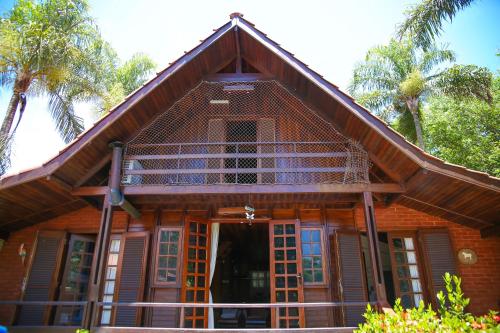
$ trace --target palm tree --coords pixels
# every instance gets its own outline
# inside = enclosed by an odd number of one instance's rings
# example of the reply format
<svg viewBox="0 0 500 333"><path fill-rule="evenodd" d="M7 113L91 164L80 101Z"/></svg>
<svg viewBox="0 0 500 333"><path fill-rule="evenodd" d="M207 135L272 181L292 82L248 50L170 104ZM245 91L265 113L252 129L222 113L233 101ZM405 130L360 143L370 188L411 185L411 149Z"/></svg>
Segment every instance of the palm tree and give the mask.
<svg viewBox="0 0 500 333"><path fill-rule="evenodd" d="M133 55L130 59L120 65L116 65L111 72L110 70L106 83L106 88L102 97L96 107L97 115L101 115L107 112L144 83L153 72L156 67L155 62L148 56L142 53L138 53Z"/></svg>
<svg viewBox="0 0 500 333"><path fill-rule="evenodd" d="M471 65L449 65L456 59L452 51L431 45L425 52L418 48L409 40L397 41L392 39L387 46L377 46L369 50L364 61L356 65L349 91L359 102L378 114L381 118L394 126L399 130L409 139L417 142L419 147L425 150L421 120L422 105L430 95L444 95L462 99L475 98L491 102L491 88L492 74L488 69Z"/></svg>
<svg viewBox="0 0 500 333"><path fill-rule="evenodd" d="M29 97L34 96L48 96L50 114L54 120L56 128L65 142L73 140L83 129L83 119L75 113L74 106L76 102L91 102L105 106L106 111L110 108L106 103L114 86L123 85L121 94L114 94L115 102L142 84L156 66L147 56L140 55L125 63L126 69L120 71L119 62L115 52L100 36L97 29L88 13L87 0L19 0L5 18L0 21L0 85L12 88L12 94L4 119L0 128L0 175L4 173L10 164L10 148L17 126L21 120ZM17 115L17 124L13 124Z"/></svg>
<svg viewBox="0 0 500 333"><path fill-rule="evenodd" d="M73 102L87 99L95 94L96 88L93 84L100 72L89 59L89 54L100 50L100 37L88 13L88 6L85 0L49 0L42 2L31 0L19 0L5 18L0 21L0 84L13 90L4 119L0 128L0 139L4 148L9 146L17 125L13 128L15 116L18 115L18 125L22 117L29 96L48 95L50 99L49 108L57 129L66 142L70 141L83 130L83 121L74 113ZM8 157L3 149L2 165Z"/></svg>
<svg viewBox="0 0 500 333"><path fill-rule="evenodd" d="M422 0L421 2L411 7L405 12L406 18L404 22L398 27L397 36L401 39L406 36L412 39L419 46L425 49L431 46L435 37L440 35L442 31L442 26L444 21L453 19L457 12L472 4L475 0Z"/></svg>

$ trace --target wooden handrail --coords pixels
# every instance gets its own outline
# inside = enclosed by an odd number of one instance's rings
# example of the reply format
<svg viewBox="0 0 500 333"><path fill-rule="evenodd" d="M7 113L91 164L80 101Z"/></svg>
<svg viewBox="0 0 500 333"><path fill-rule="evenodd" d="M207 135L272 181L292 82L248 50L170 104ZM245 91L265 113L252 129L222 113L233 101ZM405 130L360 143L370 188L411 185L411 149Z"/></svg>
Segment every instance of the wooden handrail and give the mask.
<svg viewBox="0 0 500 333"><path fill-rule="evenodd" d="M331 168L230 168L210 169L206 168L190 169L148 169L124 170L124 175L155 175L159 174L166 175L189 174L250 174L273 173L344 173L347 168L339 167L333 167Z"/></svg>
<svg viewBox="0 0 500 333"><path fill-rule="evenodd" d="M33 305L54 306L83 306L88 304L88 301L30 301L10 300L0 300L0 305Z"/></svg>
<svg viewBox="0 0 500 333"><path fill-rule="evenodd" d="M345 152L333 152L329 153L217 153L213 154L209 153L187 154L177 153L169 154L147 155L128 155L124 156L124 160L154 160L165 159L169 160L186 159L208 159L235 158L308 158L324 158L347 157L349 153Z"/></svg>
<svg viewBox="0 0 500 333"><path fill-rule="evenodd" d="M180 146L202 146L225 145L294 145L292 144L301 145L322 145L339 144L343 145L347 142L333 141L326 141L322 142L318 141L306 142L282 141L284 142L276 141L265 141L259 142L252 141L248 142L197 142L175 143L163 143L135 144L128 144L127 147L154 147L169 146L173 147Z"/></svg>
<svg viewBox="0 0 500 333"><path fill-rule="evenodd" d="M330 307L342 307L357 306L376 305L376 302L328 302L292 303L173 303L151 302L96 302L97 305L104 306L144 307L167 308L285 308L296 307L307 308Z"/></svg>

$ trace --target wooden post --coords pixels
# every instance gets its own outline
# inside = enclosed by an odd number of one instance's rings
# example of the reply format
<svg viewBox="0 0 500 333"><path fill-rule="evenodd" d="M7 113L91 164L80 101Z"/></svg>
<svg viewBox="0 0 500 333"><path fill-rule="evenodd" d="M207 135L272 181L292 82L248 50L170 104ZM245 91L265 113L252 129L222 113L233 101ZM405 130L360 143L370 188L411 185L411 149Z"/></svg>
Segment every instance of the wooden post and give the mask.
<svg viewBox="0 0 500 333"><path fill-rule="evenodd" d="M380 255L379 245L375 215L372 196L372 192L363 192L364 214L368 238L369 251L371 260L371 264L373 272L375 287L377 302L379 307L387 307L388 305L383 274L382 263Z"/></svg>
<svg viewBox="0 0 500 333"><path fill-rule="evenodd" d="M94 326L98 325L100 307L95 303L99 301L101 293L101 287L105 272L106 267L107 255L111 234L112 227L113 207L111 204L111 188L119 187L119 183L121 172L121 150L115 148L121 148L123 144L116 142L109 145L113 148L112 159L108 184L108 191L104 199L99 232L97 237L93 260L91 269L88 299L88 304L85 312L83 324L85 328L89 329Z"/></svg>
<svg viewBox="0 0 500 333"><path fill-rule="evenodd" d="M88 302L84 317L84 328L90 329L93 326L97 325L97 320L99 316L99 311L100 307L95 303L98 302L101 290L101 286L105 272L104 271L106 267L107 251L109 245L113 212L113 207L109 204L108 195L105 195L104 200L99 231L97 238L91 270L90 277L91 278L90 282L88 298Z"/></svg>

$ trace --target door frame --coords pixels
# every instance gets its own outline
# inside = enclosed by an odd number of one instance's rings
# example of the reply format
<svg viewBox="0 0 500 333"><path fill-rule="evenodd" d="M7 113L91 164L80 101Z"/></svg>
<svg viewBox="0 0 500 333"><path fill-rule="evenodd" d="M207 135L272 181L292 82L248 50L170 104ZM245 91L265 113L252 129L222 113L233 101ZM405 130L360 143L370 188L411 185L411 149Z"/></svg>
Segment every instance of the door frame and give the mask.
<svg viewBox="0 0 500 333"><path fill-rule="evenodd" d="M270 297L271 303L276 303L275 290L275 262L273 254L274 240L272 236L272 226L279 224L284 224L293 222L295 226L295 238L296 260L297 266L298 302L304 302L304 286L302 264L301 231L301 224L300 219L281 219L262 218L254 220L252 223L264 223L268 225L269 241L269 271ZM181 302L186 303L186 288L188 260L189 236L189 222L206 223L207 225L206 265L205 278L205 303L209 302L208 297L210 289L209 280L210 274L211 240L211 227L212 223L229 224L239 224L246 219L242 218L202 218L187 215L184 220L183 247L184 254L182 260ZM276 315L276 309L271 309L271 328L277 328L277 321L280 317ZM305 327L305 312L303 307L298 309L299 315L299 327ZM204 309L204 317L205 327L207 327L208 321L208 308ZM180 327L184 327L184 324L186 315L183 313L180 319L181 323Z"/></svg>

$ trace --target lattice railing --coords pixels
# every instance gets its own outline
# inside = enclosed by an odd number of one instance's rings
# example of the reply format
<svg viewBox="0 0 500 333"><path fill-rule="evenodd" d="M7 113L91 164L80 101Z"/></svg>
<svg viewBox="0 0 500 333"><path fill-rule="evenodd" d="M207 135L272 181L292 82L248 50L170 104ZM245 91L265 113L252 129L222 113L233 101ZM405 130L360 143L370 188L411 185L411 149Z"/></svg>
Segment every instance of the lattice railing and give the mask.
<svg viewBox="0 0 500 333"><path fill-rule="evenodd" d="M361 145L342 135L326 118L310 108L277 81L255 81L251 82L202 82L190 91L141 130L125 146L122 183L126 186L141 185L191 185L214 184L311 184L332 183L343 184L368 183L369 160L368 155Z"/></svg>
<svg viewBox="0 0 500 333"><path fill-rule="evenodd" d="M363 183L368 177L367 172L368 168L365 164L358 167L352 165L352 159L359 160L359 156L354 156L355 152L350 151L347 146L340 152L338 142L219 142L215 143L142 144L131 145L131 148L140 148L141 154L126 155L123 171L122 184L126 186L141 185L191 185L214 184L305 184L328 183Z"/></svg>

